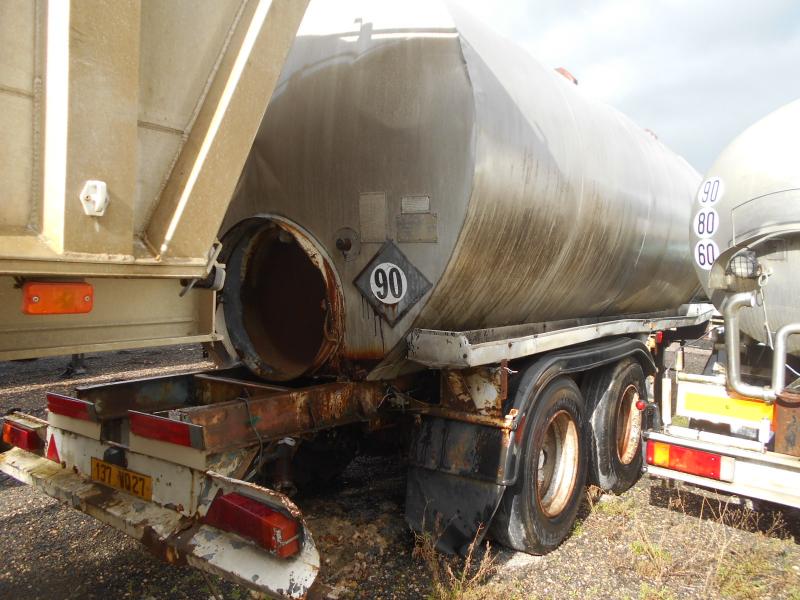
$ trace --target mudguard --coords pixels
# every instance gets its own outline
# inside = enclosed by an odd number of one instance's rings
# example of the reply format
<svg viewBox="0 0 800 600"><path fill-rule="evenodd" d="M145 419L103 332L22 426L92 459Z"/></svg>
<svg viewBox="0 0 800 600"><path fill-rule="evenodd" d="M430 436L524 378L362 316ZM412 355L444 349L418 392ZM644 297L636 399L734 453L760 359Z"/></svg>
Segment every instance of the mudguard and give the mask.
<svg viewBox="0 0 800 600"><path fill-rule="evenodd" d="M504 409L505 414L516 408L518 416L510 429L445 419L441 417L422 417L415 430L411 443L406 499L406 520L413 530L431 532L439 550L448 554L464 553L474 540L482 541L507 487L516 481L526 417L544 388L558 376L591 370L631 356L637 359L647 374L657 371L652 355L642 340L627 338L615 338L553 352L513 366L520 373L509 382L509 396Z"/></svg>

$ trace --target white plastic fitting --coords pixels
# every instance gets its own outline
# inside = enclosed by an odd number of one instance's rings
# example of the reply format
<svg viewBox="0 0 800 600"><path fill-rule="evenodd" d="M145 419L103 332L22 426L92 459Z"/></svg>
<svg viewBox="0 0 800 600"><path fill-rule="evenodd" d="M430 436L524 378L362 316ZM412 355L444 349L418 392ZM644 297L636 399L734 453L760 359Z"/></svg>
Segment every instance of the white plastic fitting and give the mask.
<svg viewBox="0 0 800 600"><path fill-rule="evenodd" d="M99 217L103 216L109 202L106 182L97 180L86 180L80 194L80 200L86 215L91 216Z"/></svg>

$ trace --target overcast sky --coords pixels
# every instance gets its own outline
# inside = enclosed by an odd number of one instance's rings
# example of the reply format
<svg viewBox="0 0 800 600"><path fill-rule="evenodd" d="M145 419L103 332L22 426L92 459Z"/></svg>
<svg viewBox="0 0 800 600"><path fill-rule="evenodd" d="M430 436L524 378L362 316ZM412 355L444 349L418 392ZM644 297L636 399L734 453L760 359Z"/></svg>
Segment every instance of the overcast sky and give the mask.
<svg viewBox="0 0 800 600"><path fill-rule="evenodd" d="M653 130L663 142L682 155L702 173L706 172L722 149L746 127L778 107L800 97L800 0L460 0L470 11L493 28L526 48L538 61L553 67L564 66L574 74L584 92L616 107L642 126Z"/></svg>

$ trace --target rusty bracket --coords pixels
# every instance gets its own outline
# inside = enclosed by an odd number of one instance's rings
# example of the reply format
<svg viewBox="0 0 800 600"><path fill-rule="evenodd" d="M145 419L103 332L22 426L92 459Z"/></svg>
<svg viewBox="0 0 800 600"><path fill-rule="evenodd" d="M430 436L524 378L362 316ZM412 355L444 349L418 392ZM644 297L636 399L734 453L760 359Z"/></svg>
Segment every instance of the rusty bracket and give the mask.
<svg viewBox="0 0 800 600"><path fill-rule="evenodd" d="M503 405L508 396L508 372L507 361L503 360L499 366L489 367L481 367L459 370L443 370L441 374L440 401L442 406L456 410L485 416L502 417Z"/></svg>
<svg viewBox="0 0 800 600"><path fill-rule="evenodd" d="M487 426L510 431L516 430L519 422L517 409L511 409L507 415L501 416L482 415L472 411L461 410L440 405L431 404L417 400L405 394L394 392L400 399L399 408L395 408L392 412L400 412L407 414L423 415Z"/></svg>

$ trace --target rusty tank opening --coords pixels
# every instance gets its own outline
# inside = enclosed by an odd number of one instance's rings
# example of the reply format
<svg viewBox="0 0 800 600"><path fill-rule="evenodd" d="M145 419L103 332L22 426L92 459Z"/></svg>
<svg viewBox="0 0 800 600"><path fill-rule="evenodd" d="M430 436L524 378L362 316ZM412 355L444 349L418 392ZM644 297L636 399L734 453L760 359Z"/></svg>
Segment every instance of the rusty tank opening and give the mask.
<svg viewBox="0 0 800 600"><path fill-rule="evenodd" d="M231 248L227 258L228 276L223 293L223 308L230 341L245 365L256 374L267 379L284 381L315 372L336 350L341 334L341 294L332 267L322 251L308 235L295 225L277 217L252 220L234 229L222 242Z"/></svg>

